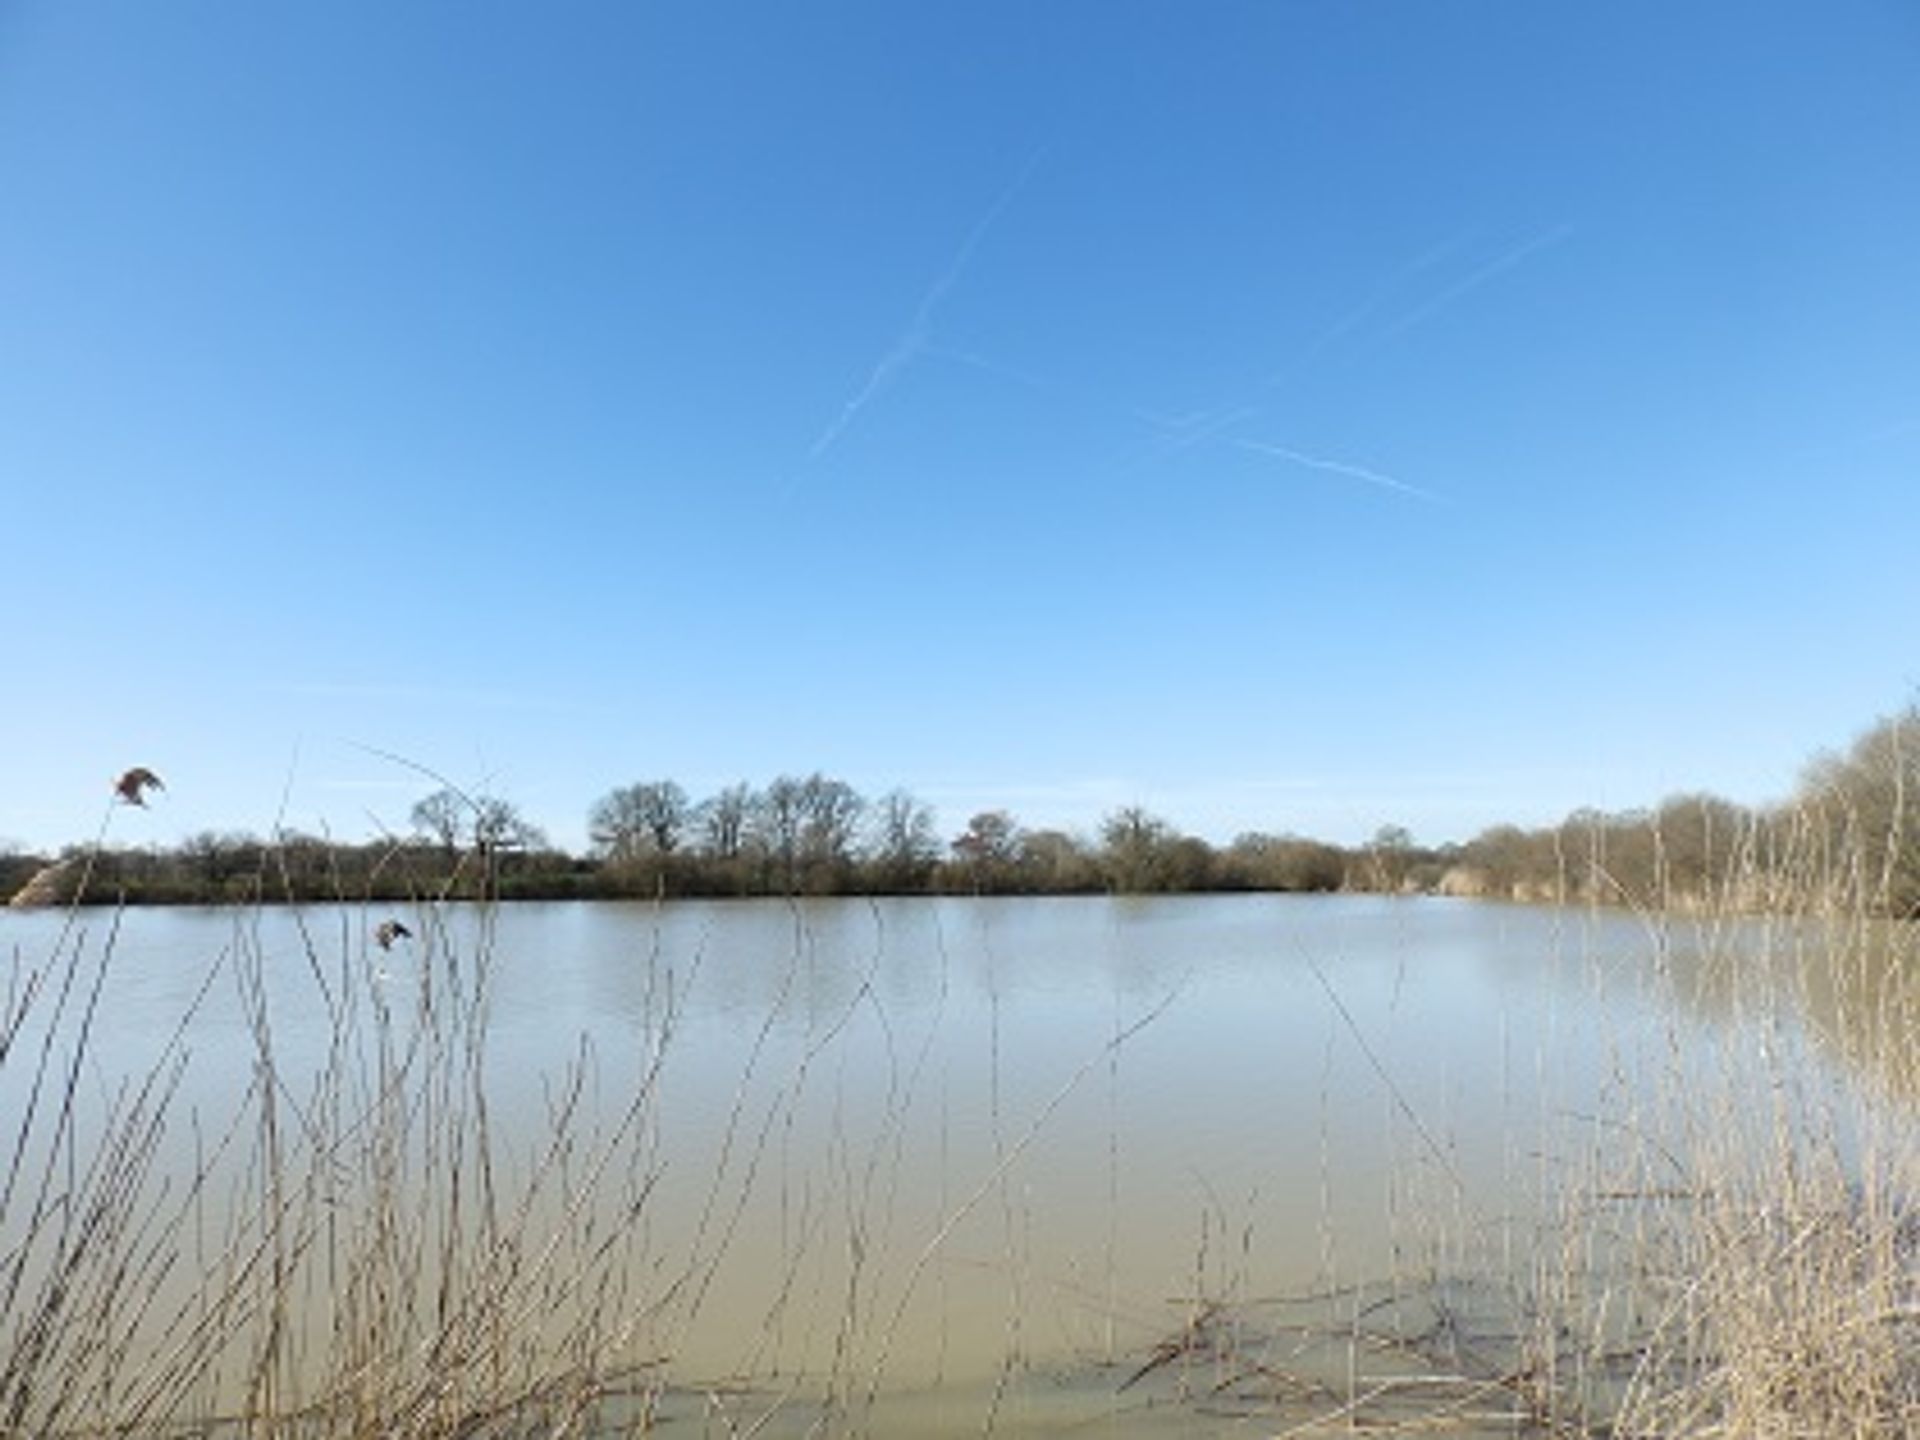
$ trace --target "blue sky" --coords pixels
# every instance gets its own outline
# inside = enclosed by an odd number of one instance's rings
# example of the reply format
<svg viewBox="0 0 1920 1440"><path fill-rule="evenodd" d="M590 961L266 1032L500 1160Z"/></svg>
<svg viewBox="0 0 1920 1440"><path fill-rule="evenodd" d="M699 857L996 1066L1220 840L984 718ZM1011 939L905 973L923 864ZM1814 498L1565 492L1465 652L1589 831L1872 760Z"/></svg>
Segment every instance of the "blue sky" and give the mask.
<svg viewBox="0 0 1920 1440"><path fill-rule="evenodd" d="M973 3L170 4L19 0L0 10L0 581L10 621L0 722L0 837L36 846L90 838L118 770L146 763L169 782L152 812L114 815L115 839L168 842L202 828L398 829L429 783L388 754L513 799L564 844L583 844L586 808L616 784L673 776L694 793L814 769L928 798L951 834L980 807L1079 828L1130 802L1216 840L1251 827L1356 841L1390 820L1433 842L1702 787L1754 802L1784 795L1804 761L1914 697L1920 593L1920 16L1894 0L1805 5L977 0Z"/></svg>

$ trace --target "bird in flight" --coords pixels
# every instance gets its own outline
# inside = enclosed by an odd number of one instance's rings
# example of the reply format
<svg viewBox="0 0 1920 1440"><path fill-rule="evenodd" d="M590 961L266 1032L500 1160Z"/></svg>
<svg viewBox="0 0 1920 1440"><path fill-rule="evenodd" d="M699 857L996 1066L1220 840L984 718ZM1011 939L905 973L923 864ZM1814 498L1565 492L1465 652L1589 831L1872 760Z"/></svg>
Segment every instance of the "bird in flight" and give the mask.
<svg viewBox="0 0 1920 1440"><path fill-rule="evenodd" d="M389 919L379 923L374 930L374 939L382 950L390 950L396 940L412 937L412 932L398 920Z"/></svg>
<svg viewBox="0 0 1920 1440"><path fill-rule="evenodd" d="M158 775L144 767L136 766L124 772L114 783L113 789L117 797L125 804L145 807L145 793L150 789L164 790L165 786Z"/></svg>

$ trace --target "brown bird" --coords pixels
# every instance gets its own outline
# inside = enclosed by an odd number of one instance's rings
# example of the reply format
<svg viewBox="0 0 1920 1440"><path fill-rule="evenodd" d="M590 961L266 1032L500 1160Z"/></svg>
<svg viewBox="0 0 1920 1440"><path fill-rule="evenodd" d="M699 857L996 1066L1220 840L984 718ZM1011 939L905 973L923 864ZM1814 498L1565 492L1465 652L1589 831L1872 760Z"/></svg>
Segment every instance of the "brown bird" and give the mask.
<svg viewBox="0 0 1920 1440"><path fill-rule="evenodd" d="M113 789L116 795L124 804L145 807L144 794L149 789L166 789L159 776L149 769L136 766L123 773L114 783Z"/></svg>
<svg viewBox="0 0 1920 1440"><path fill-rule="evenodd" d="M398 920L389 919L381 922L375 927L374 938L382 950L389 950L397 939L412 938L412 932Z"/></svg>

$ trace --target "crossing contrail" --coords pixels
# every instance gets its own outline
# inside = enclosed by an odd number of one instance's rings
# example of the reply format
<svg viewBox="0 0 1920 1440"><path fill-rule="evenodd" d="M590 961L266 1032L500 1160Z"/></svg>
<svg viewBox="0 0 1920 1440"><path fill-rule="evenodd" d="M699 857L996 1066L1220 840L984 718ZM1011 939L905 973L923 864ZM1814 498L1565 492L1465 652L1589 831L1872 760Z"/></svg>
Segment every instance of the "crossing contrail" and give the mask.
<svg viewBox="0 0 1920 1440"><path fill-rule="evenodd" d="M966 365L1029 387L1072 391L1088 402L1127 416L1152 428L1161 437L1153 453L1140 459L1159 459L1203 444L1226 445L1346 477L1430 503L1446 503L1442 496L1392 476L1351 463L1312 455L1286 447L1233 436L1225 432L1258 414L1258 407L1222 408L1182 417L1166 416L1111 402L1095 393L971 353L927 343L920 353Z"/></svg>
<svg viewBox="0 0 1920 1440"><path fill-rule="evenodd" d="M967 236L954 257L921 298L906 328L873 368L863 386L849 400L809 448L808 462L817 461L832 448L860 412L883 392L929 345L935 313L952 289L959 283L982 242L1030 177L1045 152L1044 147L1033 154L1009 184L1005 186Z"/></svg>

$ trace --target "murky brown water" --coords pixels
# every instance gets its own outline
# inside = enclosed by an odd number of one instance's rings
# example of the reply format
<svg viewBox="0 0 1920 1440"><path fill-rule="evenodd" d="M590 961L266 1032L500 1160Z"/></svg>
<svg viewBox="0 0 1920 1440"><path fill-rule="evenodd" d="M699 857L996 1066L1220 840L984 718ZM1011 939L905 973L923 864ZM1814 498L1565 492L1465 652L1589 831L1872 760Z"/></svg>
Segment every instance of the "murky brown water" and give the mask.
<svg viewBox="0 0 1920 1440"><path fill-rule="evenodd" d="M259 1052L236 975L256 974L288 1113L327 1062L351 993L356 1064L374 1063L383 1010L396 1045L419 1031L422 993L447 1015L485 963L482 1091L497 1186L564 1171L514 1221L530 1234L570 1227L566 1247L587 1247L579 1206L631 1250L619 1302L634 1351L662 1361L661 1412L724 1434L748 1429L787 1402L771 1433L805 1432L822 1396L878 1433L1048 1433L1092 1423L1102 1435L1244 1433L1248 1416L1284 1414L1283 1396L1335 1411L1361 1375L1416 1361L1327 1341L1324 1322L1384 1315L1406 1330L1408 1294L1426 1282L1464 1283L1486 1256L1525 1244L1571 1160L1568 1136L1687 1050L1739 1024L1682 926L1662 936L1637 919L1437 900L1204 896L1200 898L518 905L493 911L402 912L417 937L386 954L368 939L383 911L138 911L122 918L89 1046L84 1091L102 1100L153 1059L208 977L158 1170L188 1172L218 1117L255 1083ZM1830 996L1816 996L1809 1054L1869 1069L1887 1056ZM55 949L63 917L0 915L0 942L28 968ZM0 1077L0 1107L23 1105L23 1047ZM83 953L104 951L110 916L84 915ZM553 1314L580 1302L557 1287Z"/></svg>

